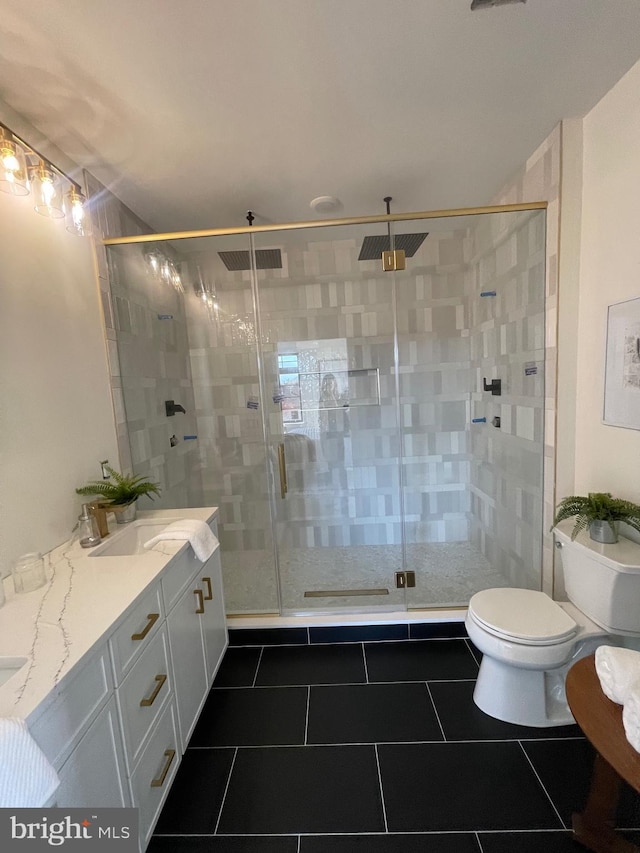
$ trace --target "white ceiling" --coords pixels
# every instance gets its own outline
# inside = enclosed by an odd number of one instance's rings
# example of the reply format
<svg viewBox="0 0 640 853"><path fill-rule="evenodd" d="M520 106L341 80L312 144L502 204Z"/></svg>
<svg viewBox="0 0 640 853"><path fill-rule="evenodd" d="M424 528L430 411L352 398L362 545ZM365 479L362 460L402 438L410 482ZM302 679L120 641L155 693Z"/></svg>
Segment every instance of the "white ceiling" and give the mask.
<svg viewBox="0 0 640 853"><path fill-rule="evenodd" d="M90 169L156 230L172 230L243 225L247 209L255 210L261 223L316 219L308 204L317 195L335 195L343 202L337 216L383 213L382 197L392 195L394 212L485 204L561 119L585 114L640 57L640 0L534 0L471 13L469 0L3 0L0 18L0 96L76 161Z"/></svg>

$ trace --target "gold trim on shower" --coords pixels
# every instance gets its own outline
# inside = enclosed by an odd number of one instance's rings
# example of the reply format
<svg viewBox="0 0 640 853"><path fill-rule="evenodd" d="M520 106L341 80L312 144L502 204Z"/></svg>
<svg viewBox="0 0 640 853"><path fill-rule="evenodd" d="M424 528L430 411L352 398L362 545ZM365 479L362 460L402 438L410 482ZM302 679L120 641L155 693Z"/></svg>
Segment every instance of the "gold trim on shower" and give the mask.
<svg viewBox="0 0 640 853"><path fill-rule="evenodd" d="M548 201L525 203L448 209L355 217L276 224L270 224L224 228L168 232L107 238L102 240L102 245L120 245L137 243L156 242L217 236L225 236L263 232L274 232L303 229L362 224L386 223L425 219L448 218L475 215L547 209Z"/></svg>
<svg viewBox="0 0 640 853"><path fill-rule="evenodd" d="M280 443L278 446L278 452L279 470L280 482L281 498L285 499L288 490L286 466L285 447L284 443Z"/></svg>

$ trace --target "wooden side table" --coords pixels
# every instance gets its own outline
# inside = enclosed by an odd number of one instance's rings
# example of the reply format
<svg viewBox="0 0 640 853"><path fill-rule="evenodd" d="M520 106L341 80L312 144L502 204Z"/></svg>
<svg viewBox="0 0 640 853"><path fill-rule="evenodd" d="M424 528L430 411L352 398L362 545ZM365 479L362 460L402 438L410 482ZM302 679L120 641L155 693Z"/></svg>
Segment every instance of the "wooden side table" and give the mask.
<svg viewBox="0 0 640 853"><path fill-rule="evenodd" d="M613 702L603 694L595 668L595 656L591 655L580 660L569 671L566 682L566 692L569 706L579 726L597 751L587 803L583 812L572 816L573 838L596 853L640 853L640 847L628 841L613 830L622 779L640 793L640 753L636 752L626 738L622 721L622 706Z"/></svg>

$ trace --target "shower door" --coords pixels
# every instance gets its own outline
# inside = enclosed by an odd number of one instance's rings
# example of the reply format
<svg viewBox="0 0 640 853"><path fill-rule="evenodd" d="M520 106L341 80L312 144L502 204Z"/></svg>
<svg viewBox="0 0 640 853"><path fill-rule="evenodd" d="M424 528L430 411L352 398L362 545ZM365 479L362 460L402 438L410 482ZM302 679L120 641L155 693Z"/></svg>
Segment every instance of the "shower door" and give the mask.
<svg viewBox="0 0 640 853"><path fill-rule="evenodd" d="M255 234L260 352L263 381L261 397L267 428L267 441L274 488L273 503L282 613L405 608L405 589L396 588L396 573L402 569L402 523L396 394L393 277L381 270L380 259L360 262L359 255L366 231L362 225ZM278 264L275 268L264 268L265 263Z"/></svg>
<svg viewBox="0 0 640 853"><path fill-rule="evenodd" d="M545 283L545 212L540 210L401 222L393 227L397 244L409 246L405 269L396 273L402 480L406 571L415 573L415 586L407 590L409 608L467 606L470 596L481 589L503 586L540 588L542 563ZM500 395L485 389L494 380L500 380ZM421 233L429 233L412 253Z"/></svg>

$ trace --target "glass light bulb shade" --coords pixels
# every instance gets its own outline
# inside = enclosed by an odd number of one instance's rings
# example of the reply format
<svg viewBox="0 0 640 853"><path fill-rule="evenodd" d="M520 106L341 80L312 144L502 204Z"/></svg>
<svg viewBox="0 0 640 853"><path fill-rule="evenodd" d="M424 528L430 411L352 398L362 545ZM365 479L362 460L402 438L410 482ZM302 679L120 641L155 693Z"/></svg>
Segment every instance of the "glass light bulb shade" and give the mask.
<svg viewBox="0 0 640 853"><path fill-rule="evenodd" d="M47 168L42 160L39 165L30 171L31 183L35 198L35 211L48 218L63 218L65 214L60 189L60 182L57 176L52 170Z"/></svg>
<svg viewBox="0 0 640 853"><path fill-rule="evenodd" d="M0 190L13 195L28 195L30 190L28 179L26 162L24 152L21 147L15 142L2 138L0 142Z"/></svg>
<svg viewBox="0 0 640 853"><path fill-rule="evenodd" d="M85 197L76 187L72 187L67 193L65 197L65 208L66 228L69 232L82 237L90 235L90 219L86 206L87 201Z"/></svg>

